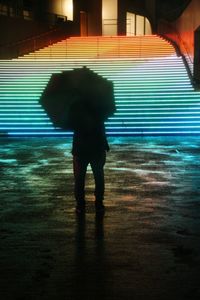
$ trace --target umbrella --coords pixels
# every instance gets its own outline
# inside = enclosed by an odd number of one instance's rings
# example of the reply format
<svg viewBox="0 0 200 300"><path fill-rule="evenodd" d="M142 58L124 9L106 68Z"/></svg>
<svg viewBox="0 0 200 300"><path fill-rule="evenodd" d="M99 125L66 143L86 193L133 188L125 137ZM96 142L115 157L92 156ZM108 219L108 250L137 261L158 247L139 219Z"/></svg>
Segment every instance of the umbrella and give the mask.
<svg viewBox="0 0 200 300"><path fill-rule="evenodd" d="M52 75L40 99L40 102L55 126L65 129L73 129L92 126L98 121L104 122L108 117L112 116L115 111L115 107L113 86L112 82L100 76L86 67L78 68L71 71L64 71L60 73L56 73Z"/></svg>

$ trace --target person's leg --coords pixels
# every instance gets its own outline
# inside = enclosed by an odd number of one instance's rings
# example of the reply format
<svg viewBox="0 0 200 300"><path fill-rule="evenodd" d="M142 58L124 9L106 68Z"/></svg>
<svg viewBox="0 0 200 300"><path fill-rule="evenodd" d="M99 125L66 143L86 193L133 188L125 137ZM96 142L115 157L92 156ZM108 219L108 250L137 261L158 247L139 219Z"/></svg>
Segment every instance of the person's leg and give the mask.
<svg viewBox="0 0 200 300"><path fill-rule="evenodd" d="M79 157L75 156L73 156L73 166L75 183L74 190L75 197L78 209L84 209L85 207L85 178L87 169L88 161Z"/></svg>
<svg viewBox="0 0 200 300"><path fill-rule="evenodd" d="M105 186L104 177L104 167L106 159L106 153L104 152L99 155L91 159L90 163L94 175L95 185L95 205L97 209L100 208L100 209L103 208L103 203Z"/></svg>

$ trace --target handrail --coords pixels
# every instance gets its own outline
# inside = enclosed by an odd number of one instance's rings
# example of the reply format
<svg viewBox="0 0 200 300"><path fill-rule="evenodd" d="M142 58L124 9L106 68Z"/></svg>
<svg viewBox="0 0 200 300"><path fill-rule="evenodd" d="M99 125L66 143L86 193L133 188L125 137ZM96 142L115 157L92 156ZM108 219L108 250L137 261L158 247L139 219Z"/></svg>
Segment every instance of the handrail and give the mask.
<svg viewBox="0 0 200 300"><path fill-rule="evenodd" d="M88 41L86 44L82 44L83 47L81 57L84 59L88 59L92 58L97 59L101 59L106 57L109 58L123 58L127 59L128 58L133 59L133 57L140 58L146 57L147 54L142 40L143 36L137 36L137 43L134 43L135 49L133 53L124 51L127 43L123 44L123 36L96 36L88 37L86 38L91 39L91 43L89 48L87 48ZM71 45L75 45L77 50L79 46L76 45L77 42L76 39L69 41L67 38L62 45L62 52L61 56L67 59L75 58L73 55L73 50L71 53ZM56 58L58 53L58 49L53 47L49 47L45 49L45 56L51 59ZM41 52L36 52L29 57L36 60L41 58ZM112 49L108 43L108 45L104 44L106 38L114 41ZM126 39L132 39L134 36L126 36ZM80 43L79 38L77 43ZM85 37L82 38L85 39Z"/></svg>
<svg viewBox="0 0 200 300"><path fill-rule="evenodd" d="M16 42L0 45L0 58L5 59L15 58L22 55L29 53L53 43L59 40L60 38L69 36L72 30L71 23L73 22L68 21L64 22L55 28L54 28L47 32L40 34L36 36L27 38L23 40Z"/></svg>
<svg viewBox="0 0 200 300"><path fill-rule="evenodd" d="M0 47L4 47L15 46L22 44L25 42L32 41L30 40L35 40L39 38L45 37L45 36L54 32L58 30L54 28L55 29L52 29L48 31L37 35L32 37L29 37L19 41L11 42L1 45L0 46Z"/></svg>
<svg viewBox="0 0 200 300"><path fill-rule="evenodd" d="M182 55L185 57L188 67L192 75L193 73L193 63L194 63L189 51L186 45L179 34L174 26L165 20L160 20L158 27L158 34L165 36L179 47L180 50Z"/></svg>
<svg viewBox="0 0 200 300"><path fill-rule="evenodd" d="M8 17L15 17L26 20L38 21L38 17L35 14L34 10L26 9L25 7L21 7L20 9L13 8L13 5L9 3L2 3L0 0L0 4L4 4L4 10L0 5L0 15ZM65 15L47 12L43 12L42 15L42 21L50 25L55 25L60 19L64 21L68 20L67 19L67 17ZM5 8L6 6L6 10ZM12 13L11 11L12 9Z"/></svg>

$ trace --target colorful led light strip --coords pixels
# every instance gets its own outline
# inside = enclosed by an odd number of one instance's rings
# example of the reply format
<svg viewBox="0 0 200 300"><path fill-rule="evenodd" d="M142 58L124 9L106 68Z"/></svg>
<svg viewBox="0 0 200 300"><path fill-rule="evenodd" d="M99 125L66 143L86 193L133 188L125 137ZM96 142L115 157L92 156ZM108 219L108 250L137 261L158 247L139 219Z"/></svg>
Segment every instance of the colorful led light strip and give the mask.
<svg viewBox="0 0 200 300"><path fill-rule="evenodd" d="M13 136L71 136L72 132L66 132L54 127L38 101L52 73L79 68L85 65L98 74L114 82L116 105L116 114L106 122L106 129L108 134L114 136L180 134L200 134L200 92L196 92L191 84L181 57L177 57L173 46L156 35L140 37L76 37L65 40L20 58L11 60L0 60L0 132Z"/></svg>

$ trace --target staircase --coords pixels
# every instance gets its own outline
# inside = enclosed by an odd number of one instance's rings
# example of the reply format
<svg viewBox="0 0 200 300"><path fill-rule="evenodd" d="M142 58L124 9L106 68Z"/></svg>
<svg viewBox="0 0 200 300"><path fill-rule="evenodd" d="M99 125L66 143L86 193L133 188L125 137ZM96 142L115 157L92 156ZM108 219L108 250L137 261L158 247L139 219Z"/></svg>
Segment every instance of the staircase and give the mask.
<svg viewBox="0 0 200 300"><path fill-rule="evenodd" d="M114 116L106 122L106 130L108 135L113 136L186 134L200 134L200 92L195 91L189 80L182 58L177 56L173 46L163 39L155 35L150 36L128 37L76 37L70 38L24 56L17 59L0 61L0 135L17 136L67 136L73 134L54 127L38 101L50 78L52 73L86 66L114 83L114 87L117 110Z"/></svg>

